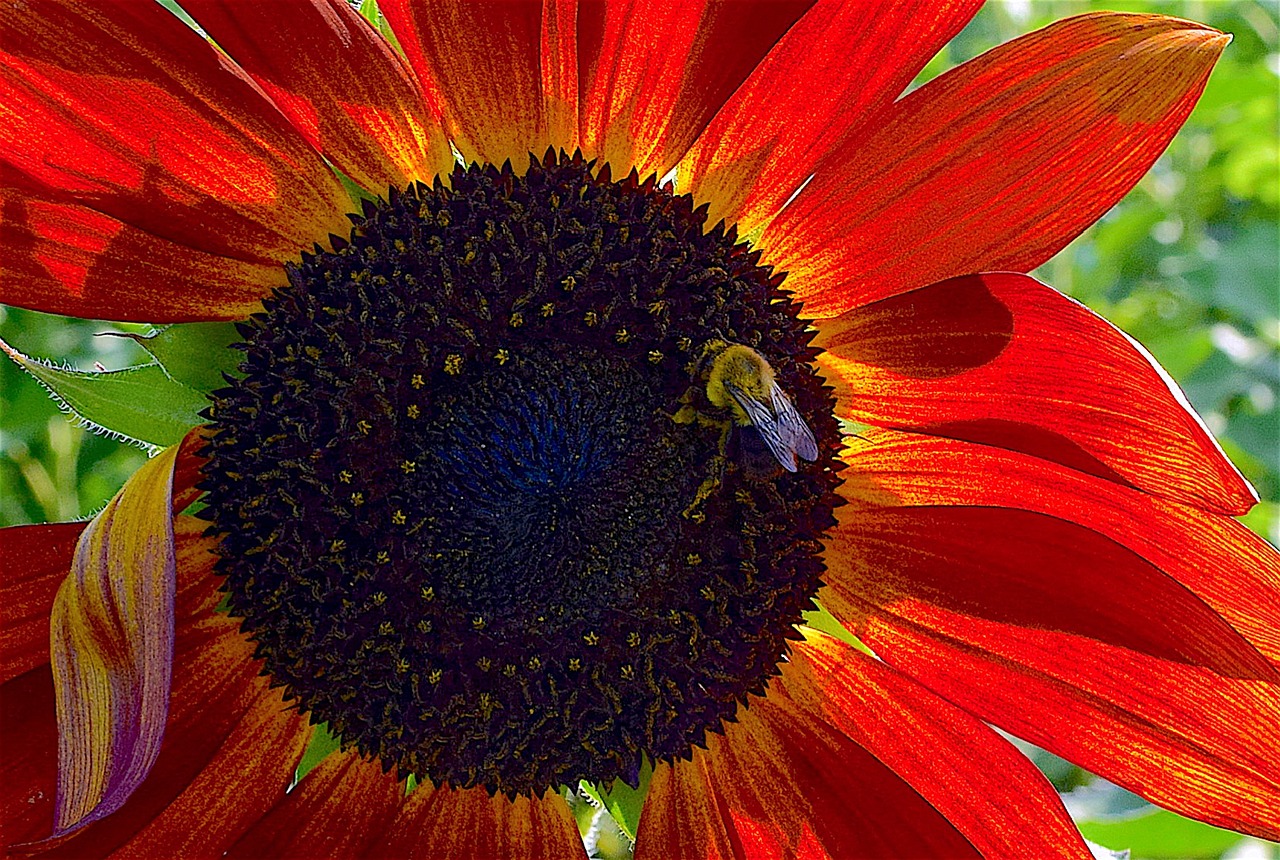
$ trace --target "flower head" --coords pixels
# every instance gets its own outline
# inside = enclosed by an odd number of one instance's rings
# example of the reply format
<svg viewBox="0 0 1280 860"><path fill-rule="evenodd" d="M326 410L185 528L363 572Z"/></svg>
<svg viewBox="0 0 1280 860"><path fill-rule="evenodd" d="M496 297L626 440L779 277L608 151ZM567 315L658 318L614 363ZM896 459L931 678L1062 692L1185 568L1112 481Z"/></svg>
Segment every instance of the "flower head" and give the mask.
<svg viewBox="0 0 1280 860"><path fill-rule="evenodd" d="M4 616L5 692L32 752L10 757L6 831L35 851L173 856L569 856L583 851L561 787L648 785L636 834L638 856L1089 856L1050 785L988 723L1043 745L1160 803L1214 823L1274 838L1280 774L1258 744L1280 725L1274 616L1278 555L1234 521L1256 498L1146 351L1088 310L1026 275L1109 208L1150 167L1192 107L1227 37L1187 20L1108 13L1076 17L992 51L899 99L916 72L974 14L976 3L843 4L381 3L382 33L341 0L256 5L187 0L199 33L157 5L29 3L0 16L5 247L0 300L66 314L158 322L237 322L236 372L205 388L204 423L143 467L93 522L5 531L6 587L26 592ZM287 792L315 723L324 723L337 748ZM816 598L846 629L840 639L803 626Z"/></svg>

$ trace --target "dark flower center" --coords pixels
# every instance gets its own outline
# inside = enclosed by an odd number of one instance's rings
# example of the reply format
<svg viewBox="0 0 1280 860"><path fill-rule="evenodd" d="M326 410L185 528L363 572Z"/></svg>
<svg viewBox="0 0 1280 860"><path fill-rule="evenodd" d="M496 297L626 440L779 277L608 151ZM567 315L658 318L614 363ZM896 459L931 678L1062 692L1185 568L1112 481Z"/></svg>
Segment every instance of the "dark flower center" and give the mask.
<svg viewBox="0 0 1280 860"><path fill-rule="evenodd" d="M405 774L509 793L537 793L582 779L635 781L643 760L685 757L770 678L821 581L821 536L834 520L837 432L831 399L810 366L809 332L756 254L681 197L631 175L619 182L580 159L549 154L522 175L488 166L456 169L446 185L411 187L365 207L349 238L288 268L288 281L243 328L243 378L215 394L205 487L231 612L241 618L274 680L344 741ZM765 359L818 440L819 459L785 472L753 428L706 399L708 345L724 341L749 346Z"/></svg>

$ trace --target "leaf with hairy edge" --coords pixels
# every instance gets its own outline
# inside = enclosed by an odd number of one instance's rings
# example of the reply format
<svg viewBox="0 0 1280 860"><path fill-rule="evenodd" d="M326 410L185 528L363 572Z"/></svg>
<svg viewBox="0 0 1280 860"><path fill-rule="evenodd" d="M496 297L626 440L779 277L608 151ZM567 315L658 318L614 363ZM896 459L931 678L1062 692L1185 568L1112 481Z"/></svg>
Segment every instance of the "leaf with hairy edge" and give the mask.
<svg viewBox="0 0 1280 860"><path fill-rule="evenodd" d="M238 376L242 353L229 346L243 340L233 323L210 322L174 324L160 327L148 335L139 335L128 333L104 333L133 339L157 361L172 380L204 393L208 393L227 386L223 374Z"/></svg>
<svg viewBox="0 0 1280 860"><path fill-rule="evenodd" d="M199 391L173 380L159 363L138 366L116 371L85 371L56 367L46 362L28 357L0 340L0 348L47 389L60 407L74 414L93 430L155 447L163 447L179 443L190 428L204 422L198 414L209 402Z"/></svg>

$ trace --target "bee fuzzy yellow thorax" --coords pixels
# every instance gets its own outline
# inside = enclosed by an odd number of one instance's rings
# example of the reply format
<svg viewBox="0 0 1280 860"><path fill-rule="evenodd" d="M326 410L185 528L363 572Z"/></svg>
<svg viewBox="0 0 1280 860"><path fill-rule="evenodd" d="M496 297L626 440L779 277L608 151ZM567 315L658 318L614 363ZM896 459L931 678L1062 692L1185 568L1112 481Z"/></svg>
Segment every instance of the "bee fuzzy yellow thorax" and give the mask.
<svg viewBox="0 0 1280 860"><path fill-rule="evenodd" d="M764 358L752 348L739 344L729 344L722 341L713 341L707 348L706 360L710 360L710 367L707 373L706 396L712 405L730 412L736 424L747 427L753 423L751 418L741 404L730 392L730 388L734 388L761 403L771 403L774 380L773 370Z"/></svg>

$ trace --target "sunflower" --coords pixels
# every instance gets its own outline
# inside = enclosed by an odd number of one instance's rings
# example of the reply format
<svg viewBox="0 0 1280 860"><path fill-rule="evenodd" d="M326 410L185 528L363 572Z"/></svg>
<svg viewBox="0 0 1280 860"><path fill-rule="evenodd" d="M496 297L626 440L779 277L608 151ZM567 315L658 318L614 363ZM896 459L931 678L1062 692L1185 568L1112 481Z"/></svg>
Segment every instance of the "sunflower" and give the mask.
<svg viewBox="0 0 1280 860"><path fill-rule="evenodd" d="M1144 349L1083 307L1027 275L1115 203L1151 165L1189 113L1228 37L1188 20L1112 13L1077 16L1002 46L901 97L918 70L974 15L978 2L381 2L376 27L341 0L262 4L183 0L197 30L153 3L27 2L0 12L3 302L66 315L152 323L237 322L235 371L208 388L203 423L149 461L92 522L8 528L2 542L5 843L52 856L582 857L584 851L562 789L590 783L619 795L646 785L636 856L1091 856L1049 784L992 725L1038 744L1162 805L1207 822L1274 839L1280 806L1277 553L1235 521L1257 498ZM335 748L293 786L294 772L319 723ZM847 633L827 636L801 623L816 597Z"/></svg>

